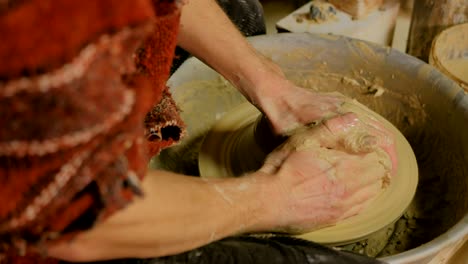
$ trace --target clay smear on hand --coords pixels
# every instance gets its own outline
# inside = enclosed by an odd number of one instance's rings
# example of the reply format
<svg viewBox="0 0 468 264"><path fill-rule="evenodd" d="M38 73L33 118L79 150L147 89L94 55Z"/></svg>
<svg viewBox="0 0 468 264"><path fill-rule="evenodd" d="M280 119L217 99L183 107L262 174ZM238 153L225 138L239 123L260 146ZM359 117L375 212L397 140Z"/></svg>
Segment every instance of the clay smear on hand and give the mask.
<svg viewBox="0 0 468 264"><path fill-rule="evenodd" d="M291 137L283 148L298 151L309 151L315 156L329 166L334 168L344 163L346 158L349 164L348 169L343 171L335 169L329 171L329 176L333 181L345 177L353 170L359 170L359 168L365 167L370 171L377 173L381 173L382 185L383 188L389 184L392 175L396 170L396 159L393 135L383 127L384 126L371 116L372 112L356 107L357 102L347 101L340 110L345 113L324 121L320 123L302 127L297 129L293 132ZM354 168L352 161L354 158L359 165Z"/></svg>

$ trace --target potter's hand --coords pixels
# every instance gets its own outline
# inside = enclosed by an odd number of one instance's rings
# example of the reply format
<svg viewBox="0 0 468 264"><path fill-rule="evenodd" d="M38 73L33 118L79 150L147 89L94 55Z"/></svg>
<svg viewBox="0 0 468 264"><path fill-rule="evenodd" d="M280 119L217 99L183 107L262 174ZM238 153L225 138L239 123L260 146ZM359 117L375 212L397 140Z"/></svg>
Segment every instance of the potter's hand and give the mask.
<svg viewBox="0 0 468 264"><path fill-rule="evenodd" d="M264 165L259 171L272 175L276 183L278 195L271 202L274 222L270 223L274 229L291 232L300 232L312 230L335 223L358 213L379 193L389 180L392 173L392 168L397 164L392 164L395 154L394 142L388 138L389 134L374 127L361 123L354 114L345 114L327 121L320 125L313 128L308 128L296 133L267 157Z"/></svg>
<svg viewBox="0 0 468 264"><path fill-rule="evenodd" d="M332 119L317 127L300 131L269 155L263 167L258 171L243 177L219 179L202 179L195 177L188 177L164 171L151 171L141 183L145 196L88 231L80 234L72 240L51 245L48 252L51 256L71 261L87 261L134 257L145 258L173 254L194 248L231 235L247 232L278 230L292 232L311 230L334 223L359 212L381 189L388 177L390 161L380 160L388 155L394 155L393 146L381 138L387 134L376 126L364 125L351 113ZM388 152L382 151L383 147L388 148Z"/></svg>
<svg viewBox="0 0 468 264"><path fill-rule="evenodd" d="M254 78L239 79L235 84L242 93L257 107L265 114L269 121L275 134L280 135L288 134L292 130L302 125L317 121L336 115L340 106L345 102L344 96L338 93L321 93L317 92L297 86L286 78L279 66L275 64L267 58L257 55L262 64L254 73Z"/></svg>
<svg viewBox="0 0 468 264"><path fill-rule="evenodd" d="M302 125L311 123L337 114L337 110L344 101L344 97L336 93L320 93L294 85L293 83L284 79L273 84L275 87L270 91L265 92L264 98L260 99L258 105L267 117L270 122L273 129L276 134L287 134L291 131Z"/></svg>

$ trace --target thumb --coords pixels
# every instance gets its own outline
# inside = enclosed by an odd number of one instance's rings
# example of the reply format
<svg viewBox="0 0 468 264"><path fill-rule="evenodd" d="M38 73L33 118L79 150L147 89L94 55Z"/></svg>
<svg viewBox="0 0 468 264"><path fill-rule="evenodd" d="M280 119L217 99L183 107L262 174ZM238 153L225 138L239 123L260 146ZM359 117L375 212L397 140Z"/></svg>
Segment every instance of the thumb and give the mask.
<svg viewBox="0 0 468 264"><path fill-rule="evenodd" d="M345 132L359 124L359 120L356 114L351 112L347 112L349 113L342 114L327 120L323 122L324 127L332 134L336 135Z"/></svg>

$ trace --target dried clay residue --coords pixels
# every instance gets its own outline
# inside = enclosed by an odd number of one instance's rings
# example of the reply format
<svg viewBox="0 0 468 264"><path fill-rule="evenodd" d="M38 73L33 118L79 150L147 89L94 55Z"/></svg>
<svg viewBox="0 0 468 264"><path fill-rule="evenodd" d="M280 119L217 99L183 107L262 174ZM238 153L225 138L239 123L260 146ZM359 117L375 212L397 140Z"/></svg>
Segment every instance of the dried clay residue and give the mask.
<svg viewBox="0 0 468 264"><path fill-rule="evenodd" d="M310 12L304 13L295 14L296 22L301 23L305 21L309 23L314 23L318 24L337 20L336 13L337 12L334 6L327 2L322 0L312 1L309 11Z"/></svg>

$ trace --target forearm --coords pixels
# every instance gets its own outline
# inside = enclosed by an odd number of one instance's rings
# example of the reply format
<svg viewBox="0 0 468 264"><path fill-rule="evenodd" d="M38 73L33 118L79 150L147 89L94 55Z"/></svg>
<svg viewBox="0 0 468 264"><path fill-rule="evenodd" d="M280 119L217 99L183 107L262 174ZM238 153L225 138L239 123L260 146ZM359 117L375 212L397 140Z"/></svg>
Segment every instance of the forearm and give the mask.
<svg viewBox="0 0 468 264"><path fill-rule="evenodd" d="M280 68L274 63L257 52L233 25L214 0L191 0L182 10L180 33L178 37L178 44L213 68L228 80L252 103L266 115L276 134L284 134L303 124L322 119L323 117L335 112L343 100L335 95L320 95L309 90L298 87L286 79Z"/></svg>
<svg viewBox="0 0 468 264"><path fill-rule="evenodd" d="M266 95L273 92L270 90L281 85L270 85L266 82L272 83L286 81L283 76L279 67L272 63L267 59L260 55L256 51L239 32L223 12L214 0L192 0L182 8L181 26L178 40L178 44L195 56L199 58L212 67L232 83L251 101L256 105L261 107L259 100Z"/></svg>
<svg viewBox="0 0 468 264"><path fill-rule="evenodd" d="M157 255L164 255L176 253L197 247L230 235L253 230L259 223L258 215L262 209L260 195L262 185L252 179L205 180L198 178L178 175L160 171L152 171L143 184L149 197L142 200L132 210L146 218L148 210L152 211L153 222L158 228L151 229L152 234L146 234L148 238L157 240L161 246L158 251ZM133 219L134 214L126 214Z"/></svg>
<svg viewBox="0 0 468 264"><path fill-rule="evenodd" d="M151 171L142 183L145 196L136 200L126 208L107 219L102 225L98 225L89 231L82 234L70 243L51 250L53 256L74 261L98 260L131 257L152 257L178 253L204 245L227 236L267 228L265 209L262 202L266 196L265 191L266 182L259 177L248 177L217 180L205 180L195 177L183 176L161 171ZM65 256L61 256L61 252L66 252Z"/></svg>

